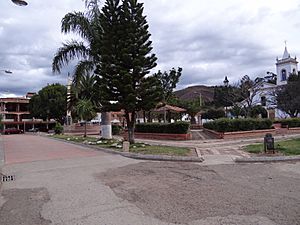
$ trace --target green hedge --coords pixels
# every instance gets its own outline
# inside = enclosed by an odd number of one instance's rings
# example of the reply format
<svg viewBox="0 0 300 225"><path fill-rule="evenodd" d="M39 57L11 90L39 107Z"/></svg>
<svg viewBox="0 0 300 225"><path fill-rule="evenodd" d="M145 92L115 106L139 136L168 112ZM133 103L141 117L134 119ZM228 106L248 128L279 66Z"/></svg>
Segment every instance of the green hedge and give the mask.
<svg viewBox="0 0 300 225"><path fill-rule="evenodd" d="M190 123L186 122L179 122L175 123L146 123L136 124L135 132L146 133L160 133L179 134L187 134L189 130L190 126Z"/></svg>
<svg viewBox="0 0 300 225"><path fill-rule="evenodd" d="M117 125L113 124L112 127L112 135L119 135L122 129L123 128L119 125Z"/></svg>
<svg viewBox="0 0 300 225"><path fill-rule="evenodd" d="M292 118L288 119L285 119L278 121L281 122L282 125L287 126L290 128L296 127L300 127L300 118Z"/></svg>
<svg viewBox="0 0 300 225"><path fill-rule="evenodd" d="M272 121L268 119L229 119L223 118L225 119L219 119L211 122L205 123L203 124L204 128L214 130L220 132L228 132L241 131L260 130L267 129L271 129L272 125Z"/></svg>
<svg viewBox="0 0 300 225"><path fill-rule="evenodd" d="M55 134L61 134L63 131L63 126L58 122L57 122L54 128Z"/></svg>

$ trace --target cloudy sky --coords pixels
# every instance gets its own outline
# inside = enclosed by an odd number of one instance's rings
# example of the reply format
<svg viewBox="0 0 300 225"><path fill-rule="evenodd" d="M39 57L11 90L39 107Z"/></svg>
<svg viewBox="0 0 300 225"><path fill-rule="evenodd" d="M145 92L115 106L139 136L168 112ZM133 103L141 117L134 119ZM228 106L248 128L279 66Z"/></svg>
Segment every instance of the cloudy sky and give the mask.
<svg viewBox="0 0 300 225"><path fill-rule="evenodd" d="M174 67L183 67L183 74L178 88L199 84L212 85L221 84L226 74L231 82L235 82L244 75L248 73L251 77L264 76L267 71L275 72L275 60L277 56L281 59L284 49L284 41L287 40L288 49L292 56L300 55L300 0L254 0L250 1L242 0L184 0L142 0L150 27L154 50L159 60L156 70L168 70ZM72 11L84 11L84 4L83 0L27 0L28 6L24 7L16 6L9 0L0 0L0 70L10 69L14 74L6 74L0 71L0 96L16 95L21 96L30 91L37 91L49 83L59 82L65 85L68 71L72 73L74 63L64 69L61 74L52 74L51 65L53 56L63 42L71 38L60 34L60 21L65 14Z"/></svg>

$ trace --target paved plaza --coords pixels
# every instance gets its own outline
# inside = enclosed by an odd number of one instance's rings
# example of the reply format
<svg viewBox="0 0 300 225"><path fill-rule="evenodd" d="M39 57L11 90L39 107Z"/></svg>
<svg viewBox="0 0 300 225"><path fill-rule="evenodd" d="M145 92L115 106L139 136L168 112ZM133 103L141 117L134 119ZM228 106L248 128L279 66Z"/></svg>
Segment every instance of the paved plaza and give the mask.
<svg viewBox="0 0 300 225"><path fill-rule="evenodd" d="M15 180L3 183L1 188L0 209L0 225L75 225L97 225L101 224L112 225L238 225L300 225L300 163L250 164L226 164L210 165L203 163L186 163L139 161L109 154L35 135L10 135L0 137L0 145L5 157L5 163L2 167L2 174L15 175ZM219 157L225 156L220 153Z"/></svg>

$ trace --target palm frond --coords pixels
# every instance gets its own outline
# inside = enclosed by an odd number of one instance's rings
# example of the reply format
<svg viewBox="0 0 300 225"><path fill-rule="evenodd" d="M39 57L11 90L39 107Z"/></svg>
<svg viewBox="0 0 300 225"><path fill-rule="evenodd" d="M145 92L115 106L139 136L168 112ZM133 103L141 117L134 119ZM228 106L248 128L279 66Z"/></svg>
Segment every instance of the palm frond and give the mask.
<svg viewBox="0 0 300 225"><path fill-rule="evenodd" d="M82 58L86 59L90 54L90 50L89 48L85 46L83 42L79 42L72 40L74 41L68 42L63 44L63 47L59 48L54 57L52 64L52 71L60 73L62 67L67 64L72 60L76 58L80 59Z"/></svg>
<svg viewBox="0 0 300 225"><path fill-rule="evenodd" d="M61 22L61 32L66 34L72 32L76 33L77 34L83 38L83 39L90 40L90 39L92 35L92 30L90 25L90 21L89 17L85 16L86 15L82 12L71 12L73 13L69 13L64 16Z"/></svg>
<svg viewBox="0 0 300 225"><path fill-rule="evenodd" d="M79 83L82 77L87 75L94 71L95 67L93 66L95 65L93 61L91 60L83 60L79 62L78 63L75 68L73 82L76 86Z"/></svg>
<svg viewBox="0 0 300 225"><path fill-rule="evenodd" d="M95 17L93 16L98 15L100 14L99 5L100 1L98 0L85 0L85 5L87 9L88 9L87 14L89 17Z"/></svg>

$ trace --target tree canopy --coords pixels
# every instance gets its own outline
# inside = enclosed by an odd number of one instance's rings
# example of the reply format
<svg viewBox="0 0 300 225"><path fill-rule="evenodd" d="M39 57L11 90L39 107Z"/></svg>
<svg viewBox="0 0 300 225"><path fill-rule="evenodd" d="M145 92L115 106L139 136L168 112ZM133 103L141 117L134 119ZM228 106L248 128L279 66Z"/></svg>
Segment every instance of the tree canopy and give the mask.
<svg viewBox="0 0 300 225"><path fill-rule="evenodd" d="M158 81L151 76L146 77L156 65L157 57L152 53L152 43L149 39L150 35L146 18L143 14L143 3L140 3L136 0L124 0L121 2L118 0L106 0L104 7L102 9L100 17L101 30L100 41L98 47L98 53L100 60L96 72L101 93L101 102L106 111L124 110L128 128L130 142L134 142L134 138L133 134L136 116L136 112L145 108L147 104L147 100L150 96L154 102L155 99L159 100L159 96L155 93L160 87Z"/></svg>
<svg viewBox="0 0 300 225"><path fill-rule="evenodd" d="M300 111L300 74L291 74L288 79L287 84L279 88L276 94L277 105L279 109L285 112L291 117L296 117L299 115Z"/></svg>
<svg viewBox="0 0 300 225"><path fill-rule="evenodd" d="M63 123L66 115L67 103L66 95L67 93L67 88L64 86L60 84L56 83L57 84L48 85L40 90L37 94L32 97L29 102L29 110L32 116L38 118L45 119L43 120L50 119L54 119L59 122Z"/></svg>

